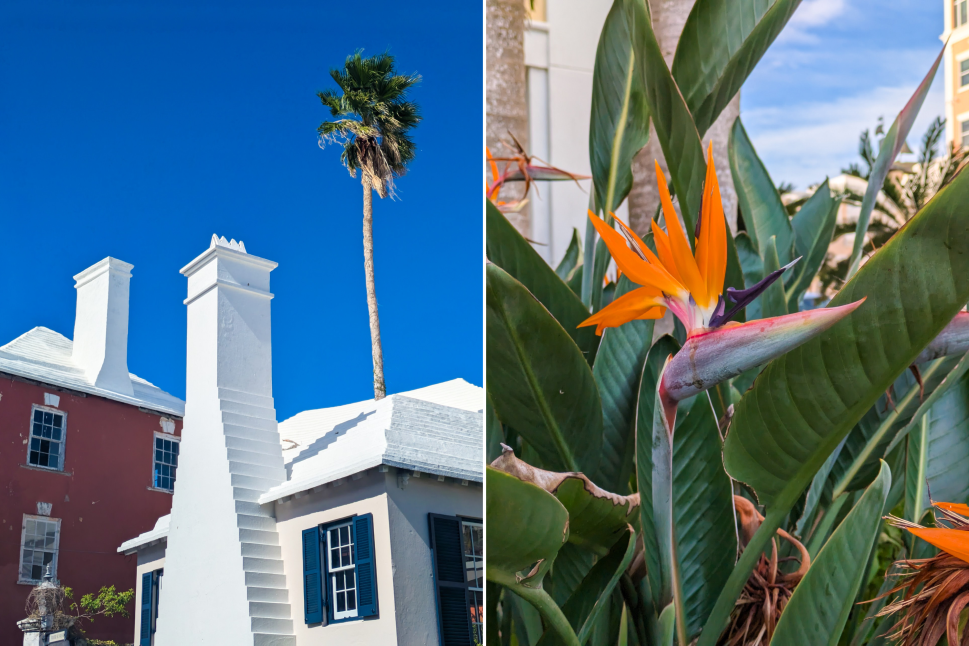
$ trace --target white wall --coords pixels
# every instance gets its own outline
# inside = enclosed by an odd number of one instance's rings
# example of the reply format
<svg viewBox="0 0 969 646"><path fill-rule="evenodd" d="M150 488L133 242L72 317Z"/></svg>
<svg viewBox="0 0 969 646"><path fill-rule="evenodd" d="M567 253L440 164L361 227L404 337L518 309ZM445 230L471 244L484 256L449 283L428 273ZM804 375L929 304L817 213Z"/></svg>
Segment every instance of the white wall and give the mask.
<svg viewBox="0 0 969 646"><path fill-rule="evenodd" d="M390 529L394 568L394 587L397 604L402 610L397 617L398 644L405 646L435 646L439 643L438 617L431 559L428 514L457 515L479 519L483 518L483 490L480 484L474 483L464 486L450 478L441 483L432 476L425 475L420 478L410 478L404 488L388 484Z"/></svg>
<svg viewBox="0 0 969 646"><path fill-rule="evenodd" d="M591 116L592 76L599 35L611 5L609 0L549 0L547 7L547 22L527 25L525 33L525 54L529 83L529 129L533 154L561 169L585 175L592 174L589 159L589 124ZM533 240L548 245L535 247L553 266L557 265L567 249L574 227L582 239L585 233L591 180L583 180L578 187L574 182L541 182L531 196ZM546 133L547 150L539 152L536 134ZM624 204L617 214L626 220L626 208ZM547 82L547 88L534 88L535 83Z"/></svg>
<svg viewBox="0 0 969 646"><path fill-rule="evenodd" d="M321 492L312 493L285 503L276 502L276 526L281 547L290 602L293 609L294 628L297 645L338 644L342 646L398 645L394 587L385 474L372 469L359 480L347 480L340 486L329 486ZM302 530L365 513L373 513L373 524L378 604L378 615L355 621L336 623L332 625L306 624L303 609L303 579Z"/></svg>

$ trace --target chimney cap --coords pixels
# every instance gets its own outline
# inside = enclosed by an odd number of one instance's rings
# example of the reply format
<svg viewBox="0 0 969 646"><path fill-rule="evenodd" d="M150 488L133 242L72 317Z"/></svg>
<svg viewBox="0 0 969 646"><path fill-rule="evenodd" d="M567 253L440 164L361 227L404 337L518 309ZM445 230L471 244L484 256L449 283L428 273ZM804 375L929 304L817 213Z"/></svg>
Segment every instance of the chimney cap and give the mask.
<svg viewBox="0 0 969 646"><path fill-rule="evenodd" d="M211 240L210 249L217 247L215 246L225 247L246 254L247 252L243 241L237 241L234 239L227 241L224 235L220 238L217 234L213 234Z"/></svg>
<svg viewBox="0 0 969 646"><path fill-rule="evenodd" d="M120 274L124 277L130 278L134 265L112 257L106 257L106 258L82 271L72 277L76 282L75 289L106 272L113 271Z"/></svg>

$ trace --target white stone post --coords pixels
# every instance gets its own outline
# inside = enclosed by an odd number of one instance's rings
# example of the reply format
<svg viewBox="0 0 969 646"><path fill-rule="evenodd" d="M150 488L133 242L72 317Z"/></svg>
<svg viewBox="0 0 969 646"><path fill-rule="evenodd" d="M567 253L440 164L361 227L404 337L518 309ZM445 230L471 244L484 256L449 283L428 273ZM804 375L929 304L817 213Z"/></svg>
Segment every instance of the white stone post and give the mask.
<svg viewBox="0 0 969 646"><path fill-rule="evenodd" d="M242 244L213 237L210 248L180 271L188 278L186 407L165 563L165 588L160 597L155 646L184 646L188 644L256 646L296 646L272 505L260 506L256 501L261 493L286 480L272 397L270 299L269 274L277 264L248 254Z"/></svg>

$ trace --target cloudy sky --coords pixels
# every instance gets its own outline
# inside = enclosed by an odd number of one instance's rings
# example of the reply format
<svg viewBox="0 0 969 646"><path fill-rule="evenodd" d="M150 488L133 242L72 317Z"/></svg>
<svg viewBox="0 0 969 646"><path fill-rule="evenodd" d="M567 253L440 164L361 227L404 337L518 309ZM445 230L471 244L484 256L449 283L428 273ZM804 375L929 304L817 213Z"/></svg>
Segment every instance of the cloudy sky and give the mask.
<svg viewBox="0 0 969 646"><path fill-rule="evenodd" d="M788 181L800 189L837 174L851 162L859 160L857 150L859 132L866 128L875 128L879 116L884 116L887 129L930 67L942 46L943 2L934 0L804 0L792 19L743 87L741 99L743 122L775 182ZM941 66L907 142L914 151L929 124L936 116L944 116L944 85Z"/></svg>

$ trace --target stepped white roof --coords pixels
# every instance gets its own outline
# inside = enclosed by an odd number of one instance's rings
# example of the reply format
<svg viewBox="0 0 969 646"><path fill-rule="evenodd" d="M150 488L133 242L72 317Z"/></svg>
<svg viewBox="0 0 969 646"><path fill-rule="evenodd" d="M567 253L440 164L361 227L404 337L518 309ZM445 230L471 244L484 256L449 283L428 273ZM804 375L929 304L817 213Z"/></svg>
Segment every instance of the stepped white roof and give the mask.
<svg viewBox="0 0 969 646"><path fill-rule="evenodd" d="M279 430L289 480L261 495L259 502L263 504L343 478L380 465L385 465L463 480L481 482L483 478L483 389L458 379L389 396L379 401L369 400L341 406L302 412L280 423Z"/></svg>
<svg viewBox="0 0 969 646"><path fill-rule="evenodd" d="M59 333L44 327L36 327L0 348L0 372L11 374L67 389L100 396L117 401L180 417L184 416L184 402L134 374L130 374L133 391L131 396L100 388L89 381L82 369L77 366L72 359L73 342Z"/></svg>

